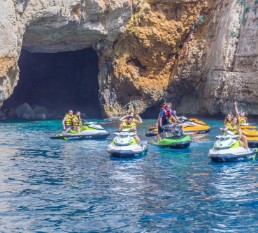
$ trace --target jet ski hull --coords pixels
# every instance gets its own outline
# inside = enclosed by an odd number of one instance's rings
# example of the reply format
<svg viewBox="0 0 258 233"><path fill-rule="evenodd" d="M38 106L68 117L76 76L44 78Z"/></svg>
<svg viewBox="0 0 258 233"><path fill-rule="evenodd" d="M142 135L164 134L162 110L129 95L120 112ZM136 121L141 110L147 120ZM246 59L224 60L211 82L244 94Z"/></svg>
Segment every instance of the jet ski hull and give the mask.
<svg viewBox="0 0 258 233"><path fill-rule="evenodd" d="M248 138L248 147L251 148L258 148L258 140L249 140Z"/></svg>
<svg viewBox="0 0 258 233"><path fill-rule="evenodd" d="M89 130L74 134L69 133L65 134L61 134L49 137L52 139L56 139L71 140L87 140L102 139L106 139L109 135L109 133L107 131L103 130Z"/></svg>
<svg viewBox="0 0 258 233"><path fill-rule="evenodd" d="M112 144L110 144L107 149L107 151L111 156L119 158L130 158L137 157L143 155L147 152L147 148L148 149L146 145L137 145L139 144L133 145L123 146L119 146Z"/></svg>
<svg viewBox="0 0 258 233"><path fill-rule="evenodd" d="M237 148L233 148L221 150L212 149L209 151L209 155L208 155L211 160L215 162L228 162L245 161L253 159L257 158L256 157L256 149L249 149L247 150L241 147Z"/></svg>
<svg viewBox="0 0 258 233"><path fill-rule="evenodd" d="M169 148L178 149L188 148L192 142L190 136L188 135L186 135L182 138L177 139L169 138L161 139L158 143L154 141L151 141L151 144L156 146Z"/></svg>

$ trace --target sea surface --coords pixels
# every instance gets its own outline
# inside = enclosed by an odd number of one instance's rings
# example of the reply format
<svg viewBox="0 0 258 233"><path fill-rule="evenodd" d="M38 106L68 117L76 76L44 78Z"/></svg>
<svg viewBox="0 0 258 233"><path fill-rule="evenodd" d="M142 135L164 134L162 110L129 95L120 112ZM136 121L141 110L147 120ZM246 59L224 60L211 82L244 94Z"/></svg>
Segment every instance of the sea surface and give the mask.
<svg viewBox="0 0 258 233"><path fill-rule="evenodd" d="M80 141L50 140L49 136L59 133L61 129L61 122L56 120L47 121L13 122L0 122L0 232L153 232L258 232L258 162L254 161L230 163L212 163L207 156L215 140L215 135L219 134L219 127L223 124L222 120L203 119L213 127L211 134L195 136L189 149L178 150L168 149L161 149L150 145L146 156L135 159L112 159L105 150L115 135L111 134L107 140L97 141ZM139 126L139 133L142 140L151 140L144 136L147 128L153 124L155 120L145 120L143 125ZM112 133L117 127L106 125L106 129Z"/></svg>

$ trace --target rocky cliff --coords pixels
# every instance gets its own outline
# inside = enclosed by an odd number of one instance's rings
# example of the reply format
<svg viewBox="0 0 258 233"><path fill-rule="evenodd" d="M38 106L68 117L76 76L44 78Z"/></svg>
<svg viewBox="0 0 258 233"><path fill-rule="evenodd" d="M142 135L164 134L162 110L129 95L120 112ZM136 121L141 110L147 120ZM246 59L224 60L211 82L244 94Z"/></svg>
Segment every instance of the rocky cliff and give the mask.
<svg viewBox="0 0 258 233"><path fill-rule="evenodd" d="M214 30L208 30L207 35L211 45L210 50L209 68L200 93L203 93L204 98L199 97L200 108L203 108L202 111L207 111L211 114L232 111L233 99L237 99L242 107L250 114L258 114L258 60L258 0L233 0L231 1L219 1L213 7L214 15L209 24L214 26Z"/></svg>
<svg viewBox="0 0 258 233"><path fill-rule="evenodd" d="M258 84L257 71L258 39L257 13L258 4L257 0L122 0L74 0L70 1L62 0L41 1L31 0L4 0L0 12L0 77L2 81L0 85L0 105L11 95L19 77L19 68L17 64L22 47L31 52L41 52L48 53L77 50L92 47L97 51L99 58L99 93L103 115L110 116L124 113L134 109L139 112L143 112L150 108L156 109L163 100L173 101L180 112L189 113L215 114L231 110L233 100L237 99L244 108L251 114L258 114L258 101L257 94Z"/></svg>
<svg viewBox="0 0 258 233"><path fill-rule="evenodd" d="M111 0L107 1L103 0L52 0L48 1L42 0L4 0L1 2L0 15L0 77L1 81L0 86L0 106L2 106L3 102L12 94L19 78L19 72L18 61L22 47L31 52L53 53L67 51L75 51L91 47L98 48L98 43L102 42L107 43L114 41L120 33L124 32L126 23L130 18L133 11L133 7L137 4L137 0Z"/></svg>

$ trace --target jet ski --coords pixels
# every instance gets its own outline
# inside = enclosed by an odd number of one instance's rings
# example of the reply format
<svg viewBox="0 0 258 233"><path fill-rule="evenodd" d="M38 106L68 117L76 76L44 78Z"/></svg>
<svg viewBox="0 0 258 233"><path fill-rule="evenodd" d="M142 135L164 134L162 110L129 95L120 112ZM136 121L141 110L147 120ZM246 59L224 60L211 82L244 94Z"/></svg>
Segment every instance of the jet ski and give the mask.
<svg viewBox="0 0 258 233"><path fill-rule="evenodd" d="M186 135L187 134L204 134L208 133L211 129L211 127L204 122L199 120L195 118L191 118L189 119L185 117L181 117L180 120L181 120L180 124L182 125L182 128ZM146 134L147 137L156 136L158 131L158 126L156 125L157 126L152 126Z"/></svg>
<svg viewBox="0 0 258 233"><path fill-rule="evenodd" d="M256 126L248 124L244 124L240 126L242 127L241 128L243 133L247 138L248 142L248 146L251 148L257 148L258 146L258 132Z"/></svg>
<svg viewBox="0 0 258 233"><path fill-rule="evenodd" d="M88 122L90 123L87 123L81 127L80 132L71 129L69 132L65 133L63 133L53 136L49 137L52 139L56 139L73 140L95 139L106 139L109 135L109 133L101 126L93 122Z"/></svg>
<svg viewBox="0 0 258 233"><path fill-rule="evenodd" d="M183 133L182 126L178 124L173 124L171 125L167 125L163 127L165 136L166 137L162 139L157 142L153 141L149 142L153 145L161 147L165 147L177 149L180 149L189 147L192 141L191 140L190 136Z"/></svg>
<svg viewBox="0 0 258 233"><path fill-rule="evenodd" d="M183 123L182 122L183 129L186 134L205 134L211 131L211 127L204 122L195 118L189 118L182 117Z"/></svg>
<svg viewBox="0 0 258 233"><path fill-rule="evenodd" d="M244 149L246 148L240 146L239 137L238 135L231 134L227 131L225 132L229 133L226 135L216 136L216 140L212 149L209 150L209 154L208 156L212 161L217 162L228 162L241 161L245 161L251 159L255 159L256 157L256 149Z"/></svg>
<svg viewBox="0 0 258 233"><path fill-rule="evenodd" d="M143 144L137 144L137 143L134 137L137 133L126 130L124 130L120 132L115 132L116 137L113 139L112 143L108 145L107 152L112 156L120 158L131 158L143 155L147 152L147 145Z"/></svg>

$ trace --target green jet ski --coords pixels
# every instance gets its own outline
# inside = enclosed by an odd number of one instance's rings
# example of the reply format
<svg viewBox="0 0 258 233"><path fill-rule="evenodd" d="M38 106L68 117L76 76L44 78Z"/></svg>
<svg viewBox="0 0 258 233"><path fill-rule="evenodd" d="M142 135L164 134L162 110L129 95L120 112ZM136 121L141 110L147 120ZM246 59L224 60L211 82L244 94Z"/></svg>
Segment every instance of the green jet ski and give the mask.
<svg viewBox="0 0 258 233"><path fill-rule="evenodd" d="M92 122L90 122L82 126L80 132L78 132L75 130L70 129L68 133L63 133L53 136L49 137L52 139L56 139L73 140L95 139L106 139L109 135L109 133L101 126Z"/></svg>
<svg viewBox="0 0 258 233"><path fill-rule="evenodd" d="M108 145L107 152L112 156L120 158L132 158L146 154L147 150L147 145L143 144L144 143L137 144L137 143L134 137L137 133L126 130L123 130L123 131L115 133L116 137L114 139L111 144Z"/></svg>
<svg viewBox="0 0 258 233"><path fill-rule="evenodd" d="M192 141L190 136L189 135L185 135L182 129L182 126L177 124L171 124L173 125L168 125L163 127L164 130L165 138L162 139L158 142L152 141L150 142L151 144L156 146L172 148L177 149L188 148L190 145Z"/></svg>
<svg viewBox="0 0 258 233"><path fill-rule="evenodd" d="M230 162L241 161L252 160L256 159L256 153L257 153L255 148L251 149L246 149L240 145L239 139L239 135L235 135L235 134L227 130L228 131L223 130L228 134L224 135L216 136L216 140L212 149L209 150L209 154L208 156L212 161L217 162Z"/></svg>

